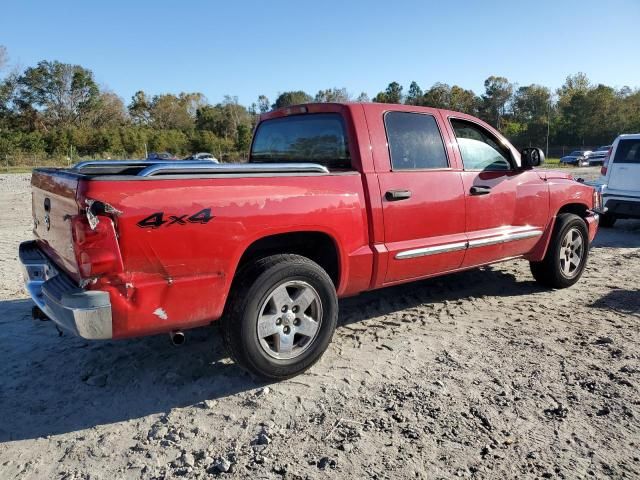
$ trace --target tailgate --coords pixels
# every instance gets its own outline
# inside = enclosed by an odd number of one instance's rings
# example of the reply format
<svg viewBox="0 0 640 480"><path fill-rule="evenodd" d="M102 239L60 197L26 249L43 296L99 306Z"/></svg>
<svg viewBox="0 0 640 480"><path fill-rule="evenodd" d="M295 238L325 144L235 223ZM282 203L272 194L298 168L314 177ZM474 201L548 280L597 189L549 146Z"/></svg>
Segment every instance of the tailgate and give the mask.
<svg viewBox="0 0 640 480"><path fill-rule="evenodd" d="M640 138L623 138L618 141L613 153L613 157L609 162L608 168L610 169L608 184L608 189L613 190L622 191L619 193L637 196L640 189Z"/></svg>
<svg viewBox="0 0 640 480"><path fill-rule="evenodd" d="M34 224L34 236L40 246L55 263L74 278L78 279L78 268L73 247L72 230L72 218L80 212L76 200L76 193L78 182L78 177L72 174L51 169L42 169L33 171L31 183L32 187L32 212Z"/></svg>

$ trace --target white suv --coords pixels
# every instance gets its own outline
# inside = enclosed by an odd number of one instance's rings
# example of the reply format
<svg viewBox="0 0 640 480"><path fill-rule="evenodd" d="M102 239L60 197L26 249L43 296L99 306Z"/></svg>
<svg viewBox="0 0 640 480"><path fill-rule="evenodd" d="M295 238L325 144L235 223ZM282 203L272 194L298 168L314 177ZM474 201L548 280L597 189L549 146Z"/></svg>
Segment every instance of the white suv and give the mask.
<svg viewBox="0 0 640 480"><path fill-rule="evenodd" d="M600 219L600 226L605 227L611 227L617 219L628 218L640 218L640 134L625 134L617 137L612 145L601 169L602 177L599 183L603 184L602 189L603 203L607 211Z"/></svg>

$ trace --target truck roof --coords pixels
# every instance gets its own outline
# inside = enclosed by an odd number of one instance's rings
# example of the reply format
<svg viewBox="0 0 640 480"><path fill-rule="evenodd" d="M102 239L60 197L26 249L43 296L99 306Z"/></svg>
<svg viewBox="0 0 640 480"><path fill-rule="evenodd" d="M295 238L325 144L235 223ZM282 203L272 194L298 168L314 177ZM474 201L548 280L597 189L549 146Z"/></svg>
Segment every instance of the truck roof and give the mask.
<svg viewBox="0 0 640 480"><path fill-rule="evenodd" d="M314 110L318 107L322 108L341 107L348 109L355 108L359 106L365 109L382 106L386 106L390 110L432 113L436 111L442 112L448 116L454 115L463 118L472 118L477 121L475 117L461 112L431 107L389 103L365 102L308 102L310 103L298 104L284 107L264 113L260 115L260 121L285 116L307 113L310 107Z"/></svg>

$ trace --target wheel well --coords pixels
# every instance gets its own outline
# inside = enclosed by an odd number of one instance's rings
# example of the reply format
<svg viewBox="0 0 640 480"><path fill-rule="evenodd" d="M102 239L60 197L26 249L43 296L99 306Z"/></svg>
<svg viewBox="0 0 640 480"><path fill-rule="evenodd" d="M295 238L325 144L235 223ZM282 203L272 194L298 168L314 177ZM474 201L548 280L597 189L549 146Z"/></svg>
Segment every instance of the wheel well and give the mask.
<svg viewBox="0 0 640 480"><path fill-rule="evenodd" d="M277 234L259 239L249 246L242 256L236 271L249 262L271 255L285 253L302 255L312 260L322 267L329 275L337 290L339 281L339 259L337 247L333 239L327 234L320 232L291 232L293 233Z"/></svg>
<svg viewBox="0 0 640 480"><path fill-rule="evenodd" d="M578 203L571 203L562 206L558 212L558 215L565 213L571 213L579 216L583 219L587 217L587 211L588 209L586 205Z"/></svg>

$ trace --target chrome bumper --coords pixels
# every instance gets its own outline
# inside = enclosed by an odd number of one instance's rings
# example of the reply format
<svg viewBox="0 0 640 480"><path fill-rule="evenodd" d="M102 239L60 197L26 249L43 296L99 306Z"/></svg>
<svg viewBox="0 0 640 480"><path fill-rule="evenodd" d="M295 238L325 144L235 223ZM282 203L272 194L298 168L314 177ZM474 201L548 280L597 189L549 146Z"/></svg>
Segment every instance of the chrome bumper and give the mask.
<svg viewBox="0 0 640 480"><path fill-rule="evenodd" d="M21 243L19 250L19 256L22 266L26 290L39 308L53 321L65 330L86 339L112 339L112 316L110 300L108 292L85 290L79 287L65 274L59 271L40 249L34 241Z"/></svg>

